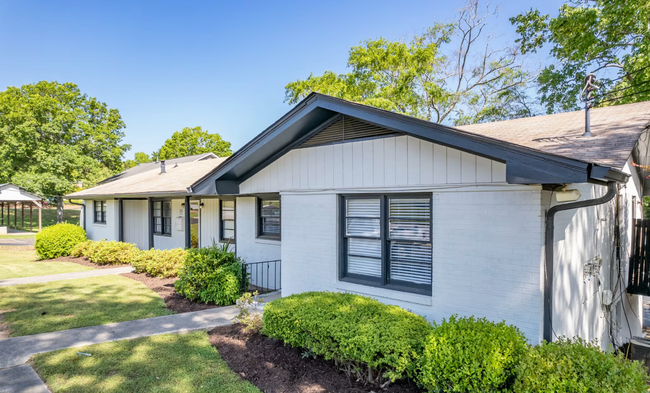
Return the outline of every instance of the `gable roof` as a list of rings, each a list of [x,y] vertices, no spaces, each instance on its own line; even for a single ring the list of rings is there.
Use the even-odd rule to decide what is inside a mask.
[[[192,195],[191,187],[196,181],[212,171],[227,159],[225,158],[213,158],[199,161],[195,160],[177,163],[172,160],[166,160],[166,173],[160,174],[160,163],[153,165],[147,165],[147,170],[127,176],[107,181],[92,188],[80,191],[67,195],[68,198],[74,198],[87,199],[93,197],[122,197],[165,196]]]
[[[585,129],[585,111],[579,111],[511,120],[462,126],[457,126],[458,129],[528,147],[546,153],[600,165],[621,169],[625,164],[641,135],[648,127],[650,120],[650,101],[631,104],[590,109],[590,120],[592,137],[581,137]]]
[[[607,165],[596,162],[543,150],[492,136],[443,125],[313,92],[281,118],[245,145],[215,170],[198,181],[193,187],[195,195],[239,194],[239,184],[265,167],[293,148],[298,146],[339,119],[341,115],[352,117],[367,123],[494,160],[506,163],[506,182],[513,184],[547,184],[580,183],[597,180],[609,179],[623,181],[628,176],[612,165]],[[626,151],[628,158],[633,147]]]
[[[159,168],[161,160],[147,163],[141,163],[120,173],[119,173],[101,181],[97,184],[102,184],[122,178],[127,177],[146,172],[153,169]],[[173,166],[177,164],[198,161],[209,159],[218,158],[216,154],[210,152],[200,154],[175,158],[164,160],[166,162],[166,166]]]
[[[14,202],[29,201],[40,202],[42,198],[34,194],[28,192],[23,188],[18,186],[11,183],[0,184],[0,202]]]

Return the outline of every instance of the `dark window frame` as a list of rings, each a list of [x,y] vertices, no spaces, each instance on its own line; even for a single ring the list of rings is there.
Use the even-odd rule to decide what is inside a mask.
[[[237,203],[235,198],[229,199],[225,199],[219,198],[219,242],[227,242],[230,244],[236,244],[236,230],[237,226],[236,221],[236,207]],[[233,219],[223,220],[223,201],[233,202]],[[233,238],[224,238],[224,221],[233,221],[233,230],[234,234]]]
[[[93,223],[100,224],[106,224],[106,207],[107,201],[103,200],[97,200],[93,201]],[[99,213],[100,211],[100,220],[97,220],[97,216],[98,210],[97,211],[98,202],[100,207]]]
[[[339,277],[340,281],[404,292],[431,296],[433,287],[433,255],[431,255],[431,284],[420,284],[398,280],[389,281],[390,263],[390,242],[402,240],[389,238],[389,199],[410,199],[428,199],[430,204],[429,227],[429,241],[419,241],[409,240],[405,242],[431,244],[433,254],[433,195],[429,193],[396,193],[374,194],[347,194],[339,195]],[[381,277],[374,277],[347,273],[347,253],[348,243],[347,239],[355,237],[347,235],[347,206],[345,202],[350,199],[380,199],[380,236],[376,239],[381,241]],[[369,239],[370,237],[356,237],[360,238]]]
[[[152,199],[152,209],[151,213],[152,217],[152,233],[156,236],[160,236],[171,237],[172,235],[173,225],[172,220],[173,214],[173,210],[172,203],[171,199]],[[165,218],[165,210],[164,206],[166,202],[170,204],[170,216]],[[156,203],[161,203],[160,210],[160,216],[155,215],[156,208],[155,207]],[[160,218],[161,222],[160,224],[161,228],[161,231],[156,231],[156,218]],[[169,221],[169,232],[166,232],[166,228],[165,219],[167,218]]]
[[[260,239],[277,240],[281,240],[281,227],[282,223],[281,216],[281,212],[282,206],[281,202],[281,198],[279,195],[276,197],[256,197],[256,210],[257,232],[257,238]],[[276,234],[270,233],[265,233],[263,230],[263,226],[262,207],[262,203],[264,200],[269,201],[275,201],[277,200],[280,206],[280,214],[279,218],[280,232]]]

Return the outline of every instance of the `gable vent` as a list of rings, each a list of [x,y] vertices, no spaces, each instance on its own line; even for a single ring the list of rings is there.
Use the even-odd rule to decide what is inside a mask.
[[[339,120],[330,125],[311,138],[302,143],[299,147],[310,147],[322,145],[341,143],[354,140],[382,137],[401,135],[400,133],[364,122],[355,118],[343,116]]]

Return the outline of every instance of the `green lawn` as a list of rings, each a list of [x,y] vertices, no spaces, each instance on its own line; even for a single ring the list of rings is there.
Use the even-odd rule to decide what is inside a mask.
[[[188,334],[167,334],[131,340],[125,340],[62,350],[35,355],[32,360],[33,366],[54,393],[71,392],[179,392],[260,393],[258,389],[230,370],[225,362],[211,345],[205,332],[196,332]],[[91,353],[91,357],[80,355],[76,352]]]
[[[163,300],[154,292],[141,283],[119,275],[106,276],[65,280],[36,284],[0,287],[0,310],[13,310],[4,313],[4,321],[10,323],[11,337],[35,334],[69,329],[173,314],[165,306]]]
[[[35,239],[36,233],[32,233],[34,234],[20,235],[0,235],[0,239]]]
[[[56,224],[56,208],[47,208],[42,210],[42,227],[44,228]],[[80,209],[73,209],[65,208],[63,218],[64,222],[68,222],[78,224],[80,216]],[[34,209],[32,219],[33,227],[32,232],[38,232],[38,209]],[[14,229],[14,215],[13,204],[9,216],[9,227]],[[29,210],[26,208],[25,215],[25,231],[29,231]],[[22,229],[21,218],[22,217],[20,208],[18,209],[17,226],[18,231]],[[5,206],[4,215],[4,225],[7,226],[7,211]]]
[[[69,262],[35,262],[36,256],[33,247],[4,247],[0,246],[0,280],[5,279],[35,276],[93,270],[92,268]]]

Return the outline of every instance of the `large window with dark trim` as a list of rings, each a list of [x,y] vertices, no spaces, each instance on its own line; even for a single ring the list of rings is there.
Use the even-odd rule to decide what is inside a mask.
[[[340,276],[341,280],[423,294],[431,294],[432,272],[431,209],[431,195],[356,195],[341,197],[341,261]]]
[[[94,223],[100,223],[105,224],[106,222],[106,201],[94,201]]]
[[[258,198],[258,237],[276,239],[280,239],[281,233],[281,219],[280,200],[279,197],[275,199],[268,199]]]
[[[220,208],[221,220],[220,225],[220,233],[221,241],[228,241],[231,243],[235,243],[235,200],[220,200]]]
[[[171,236],[172,222],[172,206],[170,200],[153,200],[153,230],[154,234],[159,235],[164,235]]]

